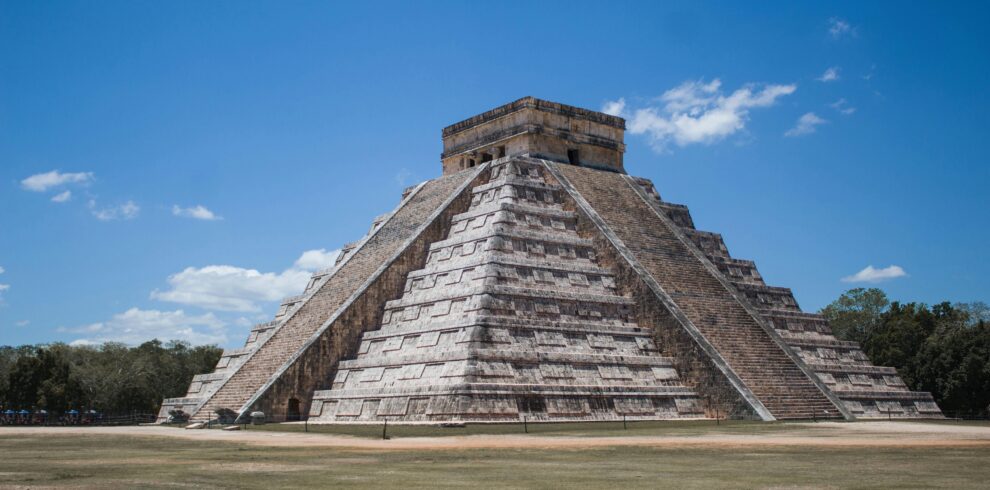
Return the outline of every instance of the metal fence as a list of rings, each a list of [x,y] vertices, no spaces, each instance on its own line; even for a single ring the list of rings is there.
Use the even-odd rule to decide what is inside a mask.
[[[0,426],[16,425],[23,426],[27,425],[44,426],[111,426],[134,425],[156,422],[156,414],[131,412],[133,413],[108,414],[92,411],[70,411],[60,414],[54,414],[41,411],[34,412],[22,411],[0,411]]]

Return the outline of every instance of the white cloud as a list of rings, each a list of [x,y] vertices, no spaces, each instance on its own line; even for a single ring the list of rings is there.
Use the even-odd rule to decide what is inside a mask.
[[[841,279],[842,282],[853,283],[860,282],[877,283],[901,277],[908,276],[904,269],[896,265],[892,265],[888,267],[880,269],[876,269],[871,265],[868,266],[855,274]]]
[[[615,101],[607,101],[602,107],[601,112],[611,115],[616,116],[621,116],[625,112],[626,102],[624,98],[621,98]]]
[[[849,105],[846,99],[841,98],[831,104],[830,103],[830,107],[844,115],[850,115],[856,112],[856,108]]]
[[[713,144],[745,128],[751,109],[772,106],[780,97],[794,93],[796,85],[762,85],[748,84],[726,96],[722,91],[720,80],[716,79],[710,82],[689,81],[667,91],[656,100],[657,104],[637,109],[629,114],[625,99],[606,102],[602,109],[611,114],[624,116],[629,122],[628,127],[630,134],[647,134],[653,148],[660,152],[666,151],[672,143],[682,147],[692,144]]]
[[[16,321],[15,325],[19,327],[23,327],[29,325],[31,321],[27,320]]]
[[[0,267],[0,274],[2,274],[6,271],[5,270],[1,265]]]
[[[194,219],[211,221],[224,219],[222,217],[217,215],[207,208],[201,205],[197,205],[193,207],[183,208],[175,204],[172,209],[173,215],[183,217],[193,218]]]
[[[294,264],[296,268],[313,271],[323,269],[332,266],[335,262],[340,253],[339,249],[328,251],[322,248],[320,249],[305,251]]]
[[[212,265],[200,268],[189,267],[167,279],[171,289],[164,291],[153,291],[151,295],[152,299],[200,307],[208,310],[254,312],[262,310],[260,303],[277,301],[285,297],[300,293],[309,281],[312,271],[332,265],[340,250],[336,250],[328,252],[324,249],[305,251],[292,267],[280,273],[266,272],[227,265]]]
[[[7,291],[10,287],[10,285],[6,284],[0,284],[0,292],[2,292]]]
[[[102,221],[108,221],[120,219],[127,220],[133,219],[137,217],[140,211],[140,207],[132,201],[129,200],[120,205],[103,208],[98,208],[95,200],[90,200],[87,205],[93,216]]]
[[[839,73],[840,69],[839,67],[831,67],[827,69],[822,75],[815,80],[822,82],[829,82],[836,81],[840,79]]]
[[[110,320],[73,328],[63,328],[59,331],[80,334],[80,338],[71,343],[75,345],[86,345],[114,341],[133,345],[157,338],[164,341],[171,340],[181,340],[196,344],[222,344],[227,343],[226,324],[211,313],[196,316],[188,315],[182,310],[168,311],[131,309],[113,316]]]
[[[51,198],[51,202],[62,203],[66,202],[70,200],[72,195],[71,191],[67,190],[54,196]]]
[[[855,36],[855,29],[846,20],[836,17],[829,18],[829,32],[833,39],[838,39],[848,35],[849,36]]]
[[[787,136],[791,137],[814,133],[819,125],[826,123],[827,121],[821,118],[812,112],[808,112],[799,118],[795,126],[784,133]]]
[[[68,173],[60,173],[57,169],[46,173],[36,174],[26,178],[21,181],[22,187],[27,190],[35,192],[43,192],[52,188],[68,184],[87,184],[93,180],[94,174],[90,172]]]

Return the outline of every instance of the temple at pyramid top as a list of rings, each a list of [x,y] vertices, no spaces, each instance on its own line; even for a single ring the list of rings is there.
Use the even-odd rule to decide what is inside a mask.
[[[443,128],[443,152],[441,156],[444,174],[458,172],[491,160],[508,156],[523,155],[604,170],[624,172],[623,164],[625,120],[621,117],[530,97],[520,99]]]

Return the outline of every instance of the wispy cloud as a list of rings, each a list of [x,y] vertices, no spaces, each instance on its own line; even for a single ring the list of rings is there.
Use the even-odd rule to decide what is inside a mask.
[[[91,182],[94,178],[93,172],[66,173],[62,173],[58,170],[54,170],[49,172],[32,175],[22,180],[21,185],[26,190],[34,192],[44,192],[52,188],[70,184],[86,184]]]
[[[324,249],[305,251],[292,266],[281,273],[267,272],[227,265],[213,265],[202,267],[189,267],[167,278],[171,289],[164,291],[152,291],[152,299],[200,307],[208,310],[254,312],[261,310],[261,303],[276,301],[301,292],[309,281],[312,271],[332,266],[340,250],[328,251]]]
[[[69,189],[64,191],[52,197],[50,201],[58,203],[63,203],[68,201],[72,198],[72,193]]]
[[[81,336],[71,344],[76,345],[98,344],[105,342],[120,342],[133,345],[154,339],[167,340],[181,340],[196,344],[222,344],[227,342],[226,323],[211,313],[200,315],[188,315],[183,310],[165,311],[132,308],[124,312],[115,315],[109,320],[72,328],[59,328],[60,332],[74,333]]]
[[[10,289],[10,285],[8,284],[0,284],[0,302],[4,301],[3,300],[3,293]],[[0,274],[3,274],[5,271],[4,267],[0,267]]]
[[[825,71],[821,76],[815,79],[821,82],[827,82],[838,81],[840,78],[840,67],[828,67]]]
[[[829,105],[831,108],[844,115],[850,115],[856,112],[857,108],[850,106],[845,98],[841,98]]]
[[[877,67],[875,63],[871,65],[870,69],[866,74],[862,75],[862,78],[867,81],[869,81],[875,76]]]
[[[406,187],[412,175],[409,169],[403,167],[396,173],[394,177],[396,184],[400,187]]]
[[[643,134],[648,136],[655,151],[666,152],[672,144],[682,147],[693,144],[712,144],[744,129],[752,109],[772,106],[779,98],[793,93],[797,86],[772,84],[767,85],[747,84],[726,96],[721,89],[721,80],[715,79],[710,82],[688,81],[667,91],[644,107],[629,111],[625,99],[605,102],[603,112],[624,117],[629,121],[628,129],[631,134]]]
[[[868,264],[868,266],[855,274],[842,278],[841,282],[854,283],[864,282],[869,283],[877,283],[901,277],[907,276],[906,270],[896,265],[892,265],[885,268],[878,269]]]
[[[192,207],[183,208],[175,204],[172,209],[173,215],[177,216],[190,218],[199,220],[214,221],[223,219],[222,217],[217,215],[207,208],[201,205],[197,205]]]
[[[792,137],[814,133],[819,125],[827,123],[827,121],[821,118],[812,112],[808,112],[801,116],[794,127],[785,132],[785,136]]]
[[[1,265],[0,267],[0,274],[2,274],[6,271],[5,270]]]
[[[93,216],[102,221],[123,220],[130,220],[136,218],[140,212],[140,208],[137,204],[130,200],[120,205],[108,207],[98,207],[96,201],[91,199],[87,205]]]
[[[23,327],[29,325],[31,321],[27,320],[20,320],[15,323],[15,325],[19,327]]]
[[[833,39],[838,39],[849,36],[856,36],[856,29],[846,20],[836,17],[829,18],[829,24],[828,31]]]

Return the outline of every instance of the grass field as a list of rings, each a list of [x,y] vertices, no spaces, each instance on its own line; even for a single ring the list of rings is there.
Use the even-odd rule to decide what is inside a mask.
[[[85,487],[118,488],[191,486],[221,488],[324,487],[430,488],[441,487],[573,488],[630,487],[705,488],[931,488],[985,488],[990,478],[990,445],[970,447],[822,447],[794,446],[752,447],[665,447],[643,446],[554,449],[372,450],[250,445],[235,442],[188,440],[171,437],[110,436],[82,431],[76,434],[6,432],[0,427],[0,487]],[[637,423],[624,432],[620,425],[559,424],[534,427],[547,432],[531,437],[645,435],[686,436],[721,434],[790,434],[796,431],[828,439],[828,430],[794,424],[757,424]],[[470,426],[464,429],[441,429],[429,427],[395,427],[395,437],[462,435],[474,431],[508,430],[514,426]],[[377,427],[309,427],[330,432],[334,430],[371,438],[376,435],[353,433]],[[266,425],[265,430],[297,430],[296,425]],[[421,432],[403,434],[403,429]]]

